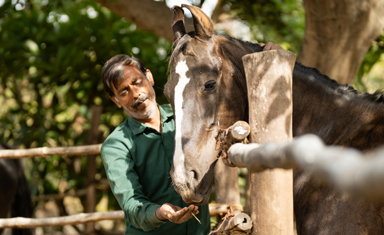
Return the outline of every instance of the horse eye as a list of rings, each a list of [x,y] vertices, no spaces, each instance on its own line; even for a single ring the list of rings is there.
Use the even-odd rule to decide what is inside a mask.
[[[208,91],[213,90],[216,86],[216,81],[212,80],[211,80],[207,82],[206,82],[204,86],[204,91]]]

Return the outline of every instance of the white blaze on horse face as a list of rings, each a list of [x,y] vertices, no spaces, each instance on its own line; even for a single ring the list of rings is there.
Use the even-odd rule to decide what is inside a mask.
[[[175,152],[174,156],[173,163],[175,167],[175,171],[174,176],[176,180],[180,180],[181,182],[185,182],[185,178],[184,159],[185,158],[182,147],[182,135],[181,128],[182,130],[183,110],[183,92],[190,80],[186,75],[187,71],[189,70],[186,61],[180,61],[176,66],[176,73],[179,74],[179,81],[175,87],[174,98],[174,103],[176,120],[175,129],[176,127],[175,140]]]

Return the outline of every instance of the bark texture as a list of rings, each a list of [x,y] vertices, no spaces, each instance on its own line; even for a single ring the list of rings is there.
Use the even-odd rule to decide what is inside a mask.
[[[242,58],[244,65],[247,83],[248,99],[254,101],[249,103],[249,124],[251,128],[251,136],[250,141],[254,143],[266,143],[272,141],[280,142],[284,140],[288,140],[292,138],[292,73],[296,58],[294,53],[283,50],[273,50],[246,55]],[[293,175],[292,170],[273,169],[257,173],[251,173],[250,177],[251,191],[251,216],[253,223],[253,228],[252,235],[277,234],[294,235],[293,216]]]
[[[107,8],[113,12],[125,18],[129,21],[137,25],[140,29],[149,31],[171,42],[173,41],[173,34],[171,24],[173,15],[172,10],[165,5],[164,2],[158,2],[151,0],[117,0],[119,1],[111,0],[93,0],[96,2]],[[186,18],[185,21],[186,28],[189,29],[192,27],[192,18]]]
[[[121,0],[117,1],[107,0],[94,0],[99,3],[113,12],[123,17],[137,25],[140,28],[152,32],[157,35],[166,39],[169,41],[173,41],[173,35],[171,25],[173,15],[171,10],[162,2],[156,2],[152,0]]]
[[[384,0],[304,0],[304,4],[306,19],[306,28],[302,46],[297,60],[304,65],[317,68],[320,72],[327,75],[342,84],[352,84],[355,76],[364,57],[371,45],[373,40],[377,38],[384,29]]]

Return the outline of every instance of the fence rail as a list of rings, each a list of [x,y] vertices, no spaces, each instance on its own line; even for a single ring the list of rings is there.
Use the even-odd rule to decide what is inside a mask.
[[[318,136],[309,134],[291,141],[280,143],[275,143],[271,142],[263,145],[255,144],[235,144],[229,149],[227,161],[231,164],[240,167],[247,167],[250,172],[259,172],[266,169],[279,168],[288,169],[295,168],[299,168],[312,175],[317,181],[329,183],[342,191],[374,199],[384,197],[384,146],[375,150],[364,153],[355,149],[336,146],[326,146]]]
[[[79,155],[92,155],[99,154],[101,149],[101,144],[96,144],[94,145],[75,146],[71,147],[46,147],[26,149],[14,149],[0,150],[0,159],[7,159],[28,158],[39,157],[37,156],[44,157],[56,155],[68,156]]]
[[[124,219],[124,214],[121,210],[119,211],[100,212],[90,213],[82,213],[74,215],[68,216],[57,217],[45,218],[26,218],[20,217],[4,219],[0,219],[0,228],[27,228],[46,227],[59,226],[79,224],[104,220],[119,220]]]
[[[69,225],[80,224],[99,221],[104,220],[120,220],[124,219],[124,214],[122,210],[117,211],[102,212],[88,213],[82,213],[74,215],[57,217],[45,218],[30,218],[18,217],[14,218],[0,219],[0,229],[7,228],[28,228],[45,227],[60,226]],[[228,209],[231,208],[235,210],[242,211],[243,207],[240,205],[224,204],[220,204],[210,203],[209,206],[210,216],[215,216],[219,214],[226,214]]]

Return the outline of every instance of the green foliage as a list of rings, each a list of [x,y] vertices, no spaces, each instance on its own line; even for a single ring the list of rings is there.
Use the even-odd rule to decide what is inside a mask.
[[[372,92],[376,90],[384,89],[384,31],[383,31],[381,35],[373,42],[369,50],[365,56],[363,61],[360,67],[354,83],[354,86],[359,90],[365,92],[367,91]],[[378,66],[381,66],[381,70],[380,77],[374,76],[370,76],[370,72],[375,65]],[[380,65],[380,60],[383,61]]]
[[[167,63],[166,58],[171,46],[168,42],[150,33],[136,29],[135,25],[112,13],[95,2],[86,0],[63,1],[57,0],[31,0],[20,10],[10,1],[6,1],[0,8],[0,102],[2,103],[0,111],[0,141],[9,143],[17,147],[27,148],[45,146],[73,146],[87,144],[90,125],[91,109],[93,105],[103,106],[100,129],[104,138],[126,118],[124,112],[113,104],[103,90],[101,75],[102,66],[108,59],[117,54],[128,54],[140,58],[152,72],[156,83],[155,88],[159,103],[165,103],[163,89],[167,76]],[[68,188],[76,190],[85,188],[86,160],[80,161],[80,168],[75,166],[78,158],[66,158],[55,156],[47,158],[36,158],[27,161],[30,171],[29,179],[33,195],[57,193],[61,179],[68,182]],[[97,171],[101,174],[99,178],[105,178],[103,165],[99,159]]]
[[[272,41],[281,45],[286,49],[298,53],[304,34],[305,14],[302,0],[259,0],[255,1],[241,0],[224,0],[230,7],[230,13],[246,23],[250,27],[252,35],[257,41],[264,42]]]

